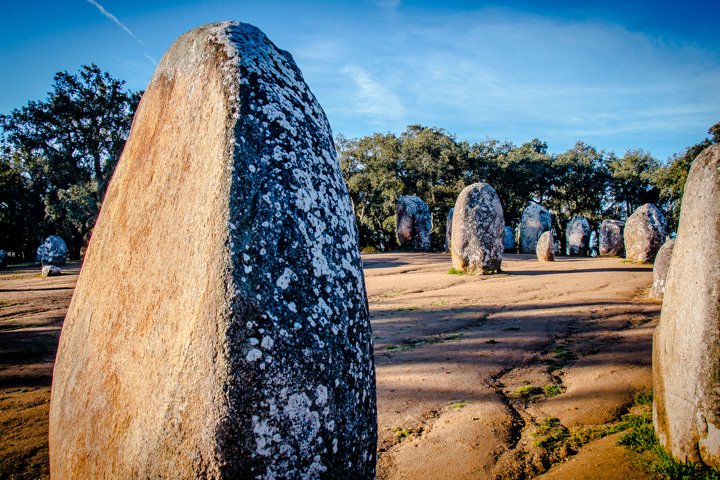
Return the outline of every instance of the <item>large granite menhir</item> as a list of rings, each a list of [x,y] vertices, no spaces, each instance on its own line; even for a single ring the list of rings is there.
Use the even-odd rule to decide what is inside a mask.
[[[653,262],[658,251],[666,241],[667,231],[666,221],[664,216],[657,207],[648,203],[640,207],[628,218],[624,228],[624,241],[626,256],[628,260],[639,262]]]
[[[653,267],[653,283],[648,296],[655,299],[662,300],[664,296],[666,285],[667,274],[675,243],[675,239],[670,239],[665,242],[656,255]]]
[[[453,234],[451,250],[453,267],[462,272],[487,274],[500,272],[505,240],[505,227],[503,210],[498,196],[493,187],[485,183],[475,183],[463,189],[456,201],[453,218]]]
[[[454,212],[454,207],[449,209],[446,218],[446,231],[444,251],[449,253],[452,242],[452,223]]]
[[[586,256],[589,250],[590,228],[588,221],[582,217],[575,217],[567,224],[566,231],[566,254],[572,256]]]
[[[520,253],[536,253],[537,242],[541,234],[552,229],[552,221],[550,212],[544,207],[536,203],[531,203],[523,212],[520,227],[519,241],[520,247]]]
[[[546,231],[539,237],[536,249],[536,253],[538,261],[545,262],[550,261],[554,261],[555,257],[554,252],[554,238],[551,231]]]
[[[372,339],[354,215],[339,165],[328,120],[289,54],[275,47],[261,31],[251,25],[227,22],[200,27],[180,37],[163,56],[137,110],[132,129],[103,204],[63,328],[54,372],[50,410],[50,463],[52,478],[172,478],[176,479],[373,478],[377,439]]]
[[[414,196],[400,196],[396,202],[396,218],[397,238],[402,249],[420,251],[426,251],[430,250],[430,235],[432,228],[432,221],[430,212],[426,203],[418,197]]]
[[[718,383],[720,376],[720,247],[720,175],[720,144],[708,148],[695,159],[687,177],[675,245],[672,252],[663,301],[661,317],[653,339],[653,376],[654,392],[653,419],[659,442],[679,461],[703,462],[716,468],[720,467],[720,390]]]

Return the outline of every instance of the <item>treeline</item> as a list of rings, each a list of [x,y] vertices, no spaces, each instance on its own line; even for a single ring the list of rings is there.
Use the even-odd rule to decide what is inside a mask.
[[[443,248],[447,213],[464,187],[480,180],[494,186],[502,202],[507,225],[516,225],[529,201],[539,202],[554,213],[556,232],[562,234],[567,220],[580,215],[597,224],[604,218],[625,218],[646,201],[655,204],[666,213],[671,230],[676,228],[684,184],[691,162],[704,148],[720,141],[720,122],[709,129],[710,137],[661,163],[642,150],[632,150],[619,157],[580,142],[563,154],[549,156],[546,143],[536,139],[520,146],[492,139],[477,144],[460,141],[442,129],[413,125],[399,136],[378,134],[357,139],[335,138],[342,169],[353,201],[359,229],[361,247],[385,251],[398,248],[395,232],[395,201],[399,195],[417,195],[427,203],[433,216],[432,249]],[[108,184],[125,143],[142,92],[124,91],[124,83],[92,65],[82,67],[76,76],[62,71],[54,77],[53,89],[45,101],[33,101],[7,115],[0,115],[0,248],[15,253],[15,260],[34,260],[36,250],[44,238],[55,233],[68,243],[70,258],[79,258],[89,239]]]
[[[32,101],[26,106],[0,118],[0,248],[15,253],[15,260],[31,261],[43,239],[52,233],[66,240],[71,258],[77,259],[88,241],[110,179],[125,143],[142,92],[123,91],[124,82],[113,78],[95,65],[82,67],[77,76],[62,72],[55,75],[53,89],[45,101]]]
[[[709,137],[664,162],[660,162],[642,149],[630,150],[619,156],[612,152],[600,151],[582,142],[562,154],[549,155],[546,142],[535,139],[520,146],[507,142],[489,140],[479,143],[460,141],[441,128],[411,125],[400,136],[379,133],[358,139],[349,139],[339,134],[336,140],[341,166],[353,203],[358,224],[361,248],[387,251],[399,248],[395,233],[395,201],[399,195],[416,195],[427,203],[432,214],[433,226],[431,241],[433,250],[441,250],[444,244],[447,213],[464,187],[477,182],[485,182],[494,187],[503,203],[506,225],[517,226],[524,209],[530,201],[540,203],[553,213],[555,228],[563,242],[566,223],[576,216],[586,217],[594,228],[605,218],[625,219],[638,207],[645,203],[653,203],[665,213],[671,230],[676,230],[685,180],[692,161],[707,146],[720,142],[720,122],[709,129]]]

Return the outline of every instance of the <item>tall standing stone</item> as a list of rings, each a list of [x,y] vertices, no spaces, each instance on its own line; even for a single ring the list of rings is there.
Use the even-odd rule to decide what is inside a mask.
[[[625,222],[607,219],[601,223],[599,238],[599,254],[602,256],[624,256],[625,251],[624,242],[624,234]]]
[[[430,235],[432,228],[432,222],[430,212],[426,203],[418,197],[414,196],[400,196],[396,203],[396,215],[397,237],[401,248],[408,250],[427,251],[430,249]]]
[[[599,247],[599,242],[597,230],[592,230],[590,235],[589,248],[589,255],[592,257],[597,257],[599,252],[598,253]]]
[[[566,231],[566,247],[567,255],[576,256],[584,256],[588,255],[590,235],[590,227],[587,219],[580,217],[576,217],[567,224]]]
[[[456,201],[453,222],[453,235],[451,251],[453,267],[457,270],[470,273],[495,273],[500,272],[504,248],[505,227],[503,209],[496,191],[490,185],[483,183],[475,183],[463,189]]]
[[[104,201],[63,328],[54,372],[50,413],[50,465],[53,478],[371,478],[374,474],[376,443],[375,387],[371,331],[355,221],[325,114],[306,85],[290,54],[275,47],[261,31],[251,25],[227,22],[200,27],[180,37],[163,56],[137,110],[132,129]]]
[[[665,242],[658,252],[655,259],[653,269],[653,283],[649,295],[650,298],[662,300],[664,296],[666,285],[666,278],[675,243],[675,240],[671,239]]]
[[[519,243],[520,245],[520,253],[535,253],[538,239],[543,232],[551,230],[552,222],[550,212],[544,207],[536,203],[531,203],[523,212],[520,227]]]
[[[654,333],[653,346],[653,372],[654,394],[653,419],[659,442],[680,461],[702,461],[716,468],[720,467],[720,231],[720,175],[720,144],[708,148],[695,159],[688,175],[685,187],[676,241],[670,260],[660,322]]]
[[[641,262],[653,262],[656,255],[661,246],[666,241],[667,231],[665,216],[653,204],[644,204],[635,211],[627,220],[624,230],[624,242],[627,259],[632,261]]]
[[[452,223],[454,212],[454,207],[450,208],[446,217],[446,233],[444,251],[449,253],[452,242]]]
[[[554,239],[551,231],[547,231],[542,234],[538,240],[536,249],[536,253],[538,260],[542,262],[549,261],[554,261]]]
[[[504,236],[504,246],[505,252],[515,252],[516,248],[515,239],[515,235],[514,230],[510,226],[506,226]]]

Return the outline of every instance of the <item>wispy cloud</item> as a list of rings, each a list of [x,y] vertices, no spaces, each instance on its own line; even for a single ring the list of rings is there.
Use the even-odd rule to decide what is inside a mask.
[[[385,125],[396,122],[402,118],[404,110],[398,96],[394,94],[384,85],[373,79],[365,69],[356,65],[346,65],[342,71],[350,76],[358,88],[355,94],[355,110],[360,113],[371,117],[372,122],[378,125]]]
[[[128,27],[118,20],[118,18],[109,12],[100,4],[93,0],[87,0],[87,2],[95,6],[103,15],[111,20],[145,48],[148,46],[132,32]],[[158,63],[151,57],[147,53],[143,53],[145,57],[154,64]]]

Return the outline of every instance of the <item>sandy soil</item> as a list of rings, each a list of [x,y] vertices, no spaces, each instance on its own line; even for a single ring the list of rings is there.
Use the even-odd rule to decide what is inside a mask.
[[[636,392],[651,389],[651,335],[659,316],[660,304],[646,298],[652,279],[652,266],[624,263],[618,258],[561,258],[551,263],[539,263],[532,255],[506,255],[502,274],[489,276],[449,275],[450,256],[438,254],[393,253],[363,256],[375,341],[378,390],[379,454],[378,479],[515,479],[539,477],[545,479],[652,479],[632,464],[623,448],[614,446],[616,436],[593,441],[577,452],[563,451],[552,456],[534,445],[535,424],[553,416],[570,429],[613,421],[626,411]],[[59,334],[80,268],[77,264],[65,266],[62,277],[39,278],[37,268],[11,268],[0,273],[0,479],[47,478],[47,416],[53,362]],[[559,395],[549,397],[538,391],[551,386]],[[532,394],[517,393],[522,387],[537,387]]]

